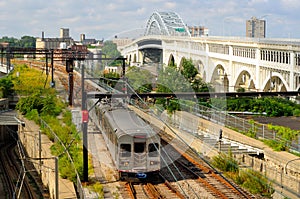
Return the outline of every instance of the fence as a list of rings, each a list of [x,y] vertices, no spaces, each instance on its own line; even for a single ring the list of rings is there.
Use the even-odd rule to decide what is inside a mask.
[[[81,182],[79,175],[76,169],[72,158],[68,151],[68,150],[64,144],[57,135],[51,128],[44,120],[40,118],[41,127],[42,126],[48,128],[50,133],[51,133],[54,138],[54,141],[57,142],[58,142],[63,146],[64,150],[73,166],[73,168],[76,174],[76,179],[77,183],[76,186],[78,194],[80,199],[86,199],[85,193],[83,188]]]
[[[217,123],[223,124],[228,127],[237,131],[246,133],[247,132],[252,133],[253,137],[257,139],[262,139],[273,140],[277,142],[284,142],[289,144],[288,148],[290,151],[300,153],[300,146],[298,141],[291,142],[282,138],[283,137],[277,136],[275,131],[270,130],[266,124],[262,124],[254,121],[248,120],[231,115],[224,111],[219,110],[201,105],[194,106],[190,106],[180,102],[180,107],[182,111],[186,111],[207,120]]]

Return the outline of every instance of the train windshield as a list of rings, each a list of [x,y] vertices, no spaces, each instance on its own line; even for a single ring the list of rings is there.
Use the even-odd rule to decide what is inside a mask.
[[[131,144],[121,144],[120,147],[120,151],[121,157],[130,157],[131,155]]]
[[[134,152],[137,153],[144,153],[145,151],[145,143],[134,143]]]
[[[159,148],[159,144],[157,143],[150,143],[148,146],[149,157],[156,157],[160,154],[158,152]]]

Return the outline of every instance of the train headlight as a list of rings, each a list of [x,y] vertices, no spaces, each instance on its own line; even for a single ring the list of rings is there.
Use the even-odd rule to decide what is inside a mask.
[[[125,161],[120,163],[124,166],[128,166],[129,165],[129,161]]]
[[[157,161],[150,161],[150,165],[156,165],[160,163]]]

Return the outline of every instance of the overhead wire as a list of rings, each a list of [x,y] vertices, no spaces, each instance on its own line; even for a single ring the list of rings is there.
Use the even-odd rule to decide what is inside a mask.
[[[178,184],[178,185],[183,193],[184,193],[187,197],[186,192],[178,182],[178,180],[174,173],[169,166],[169,165],[165,159],[165,158],[161,156],[164,162],[167,167],[168,170],[171,174],[174,179]],[[183,179],[185,179],[182,173],[179,169],[175,164],[171,157],[169,155],[166,151],[165,148],[162,148],[167,156],[167,157],[172,163],[172,164],[177,171]],[[149,110],[153,113],[154,113],[153,116],[157,119],[165,124],[167,128],[173,132],[178,138],[180,136],[165,122],[159,117],[156,116],[152,109]],[[140,100],[149,108],[149,106],[138,94],[131,86],[128,82],[125,82],[127,85],[138,98]],[[199,198],[196,193],[194,189],[190,186],[192,188],[192,192],[194,193],[197,198]],[[182,138],[181,139],[180,137],[181,141],[185,141]],[[155,145],[156,150],[159,150]],[[189,145],[185,142],[184,142],[187,146]],[[188,181],[187,184],[189,184]]]

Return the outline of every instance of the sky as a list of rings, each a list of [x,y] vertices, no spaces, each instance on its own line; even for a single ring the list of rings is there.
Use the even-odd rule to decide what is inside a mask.
[[[70,35],[74,40],[79,40],[80,34],[84,33],[87,38],[91,38],[108,40],[117,35],[119,37],[130,37],[134,34],[138,36],[142,34],[152,13],[157,12],[176,12],[182,19],[185,24],[193,26],[201,25],[207,27],[210,31],[210,35],[215,36],[234,36],[245,37],[246,21],[254,16],[258,18],[265,19],[267,24],[267,29],[266,33],[268,38],[300,38],[300,0],[173,0],[76,0],[0,0],[0,38],[4,36],[19,38],[25,35],[37,37],[41,37],[43,31],[46,37],[59,37],[60,28],[69,28]]]

